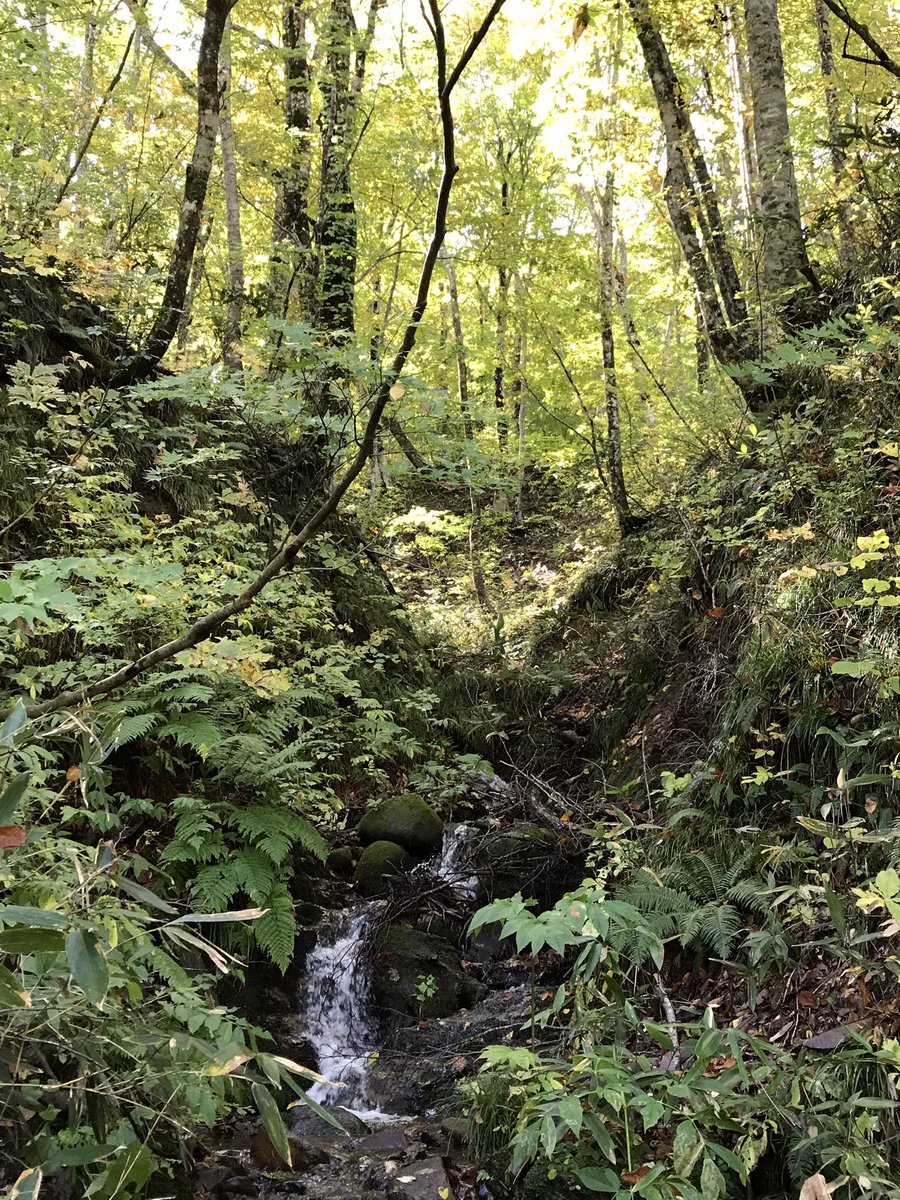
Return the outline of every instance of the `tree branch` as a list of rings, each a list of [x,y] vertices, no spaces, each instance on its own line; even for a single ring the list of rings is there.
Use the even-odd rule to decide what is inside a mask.
[[[866,25],[856,20],[839,0],[823,0],[827,7],[846,27],[848,31],[855,33],[874,55],[873,59],[866,59],[847,53],[847,40],[846,38],[842,57],[852,60],[879,66],[900,79],[900,64],[893,59],[881,45]]]

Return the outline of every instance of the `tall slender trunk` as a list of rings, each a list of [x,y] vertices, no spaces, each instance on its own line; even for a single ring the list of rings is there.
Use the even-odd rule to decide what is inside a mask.
[[[168,349],[177,331],[190,278],[192,264],[199,234],[218,133],[219,115],[218,60],[226,23],[235,0],[207,0],[197,68],[197,127],[192,159],[187,169],[177,232],[170,259],[165,290],[159,310],[141,353],[122,373],[118,382],[126,382],[150,373],[158,364]]]
[[[845,271],[852,272],[858,266],[858,258],[845,198],[842,194],[847,187],[847,157],[841,144],[841,106],[837,87],[835,82],[836,70],[831,33],[829,11],[823,0],[816,0],[815,11],[821,70],[824,83],[824,93],[828,130],[828,143],[835,186],[837,217],[839,262]]]
[[[475,431],[470,404],[468,363],[463,334],[457,277],[453,260],[446,251],[441,250],[441,259],[448,279],[449,307],[454,343],[454,354],[457,376],[458,394],[465,438],[468,443],[474,442]]]
[[[754,120],[754,129],[760,180],[759,189],[763,244],[763,265],[767,289],[773,298],[816,285],[805,246],[790,137],[781,37],[776,0],[744,0],[744,7]]]
[[[515,377],[514,382],[514,407],[517,435],[516,474],[516,487],[514,507],[514,515],[516,526],[520,531],[524,531],[525,514],[524,509],[524,491],[526,459],[527,407],[526,397],[527,355],[527,332],[519,303],[520,310],[514,349]],[[516,274],[516,294],[518,300],[524,293],[524,286],[521,276]]]
[[[270,286],[270,310],[274,315],[285,316],[293,309],[301,319],[311,322],[314,314],[315,266],[313,250],[313,223],[309,215],[312,166],[312,145],[313,123],[309,50],[307,39],[308,12],[304,0],[298,3],[286,0],[283,12],[284,77],[285,81],[284,117],[290,145],[289,158],[279,184],[273,221],[273,247]]]
[[[220,140],[221,144],[227,244],[227,307],[222,336],[222,359],[227,366],[241,367],[240,343],[242,332],[245,280],[241,228],[240,201],[232,116],[233,100],[230,44],[230,18],[220,57],[219,69],[221,102],[220,115]]]
[[[737,292],[720,296],[716,285],[723,286],[722,273],[715,271],[711,261],[711,233],[700,195],[700,186],[691,175],[691,166],[696,166],[701,157],[693,147],[696,142],[682,98],[682,90],[673,68],[663,39],[653,20],[646,0],[628,0],[629,10],[643,53],[665,135],[667,163],[665,186],[665,196],[671,222],[703,306],[705,323],[717,356],[725,363],[732,364],[745,357],[746,344],[744,330],[730,326],[730,313],[739,311],[741,302]],[[708,171],[703,175],[708,182]]]
[[[509,301],[510,271],[504,262],[498,266],[498,292],[496,316],[494,387],[495,406],[497,411],[496,424],[498,444],[501,451],[506,452],[509,436],[509,423],[506,407],[506,347]],[[502,136],[498,143],[497,159],[501,174],[500,197],[500,216],[504,230],[509,214],[509,183],[508,172],[513,152],[505,150]]]
[[[457,279],[454,264],[447,252],[442,249],[441,258],[448,278],[449,305],[452,325],[457,376],[458,395],[466,442],[466,458],[468,462],[475,431],[470,402],[468,364],[463,334]],[[486,610],[493,610],[486,583],[482,558],[482,538],[483,508],[481,496],[470,483],[469,496],[471,516],[469,539],[470,563],[474,590],[479,606]]]
[[[752,224],[758,216],[758,191],[759,179],[755,145],[753,137],[752,106],[745,53],[740,39],[737,10],[733,4],[726,4],[722,16],[728,67],[734,133],[738,148],[738,159],[744,210]]]
[[[190,279],[184,302],[177,332],[176,346],[178,354],[183,354],[187,348],[195,299],[205,272],[205,263],[206,249],[212,230],[212,219],[207,219],[202,222],[196,246]]]
[[[357,219],[350,175],[350,159],[354,109],[351,61],[356,28],[350,0],[332,0],[324,35],[325,62],[321,86],[323,102],[320,124],[322,152],[320,197],[317,235],[320,257],[317,319],[319,326],[334,338],[346,340],[354,329],[354,297],[357,254]]]
[[[615,282],[615,270],[613,245],[615,177],[611,167],[606,173],[603,188],[599,195],[597,204],[591,203],[590,208],[595,224],[599,309],[606,413],[606,456],[607,472],[614,511],[621,534],[625,536],[634,526],[624,477],[613,317]]]

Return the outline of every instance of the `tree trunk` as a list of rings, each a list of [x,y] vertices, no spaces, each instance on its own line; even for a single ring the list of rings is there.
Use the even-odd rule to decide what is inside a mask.
[[[237,368],[241,366],[240,342],[241,338],[244,301],[244,273],[239,192],[232,118],[232,87],[229,20],[220,59],[220,94],[221,98],[220,129],[227,242],[227,276],[228,282],[227,307],[222,336],[222,359],[227,366]]]
[[[198,237],[190,279],[177,332],[176,348],[179,355],[183,354],[187,347],[195,298],[205,271],[205,253],[212,229],[212,219],[203,220]]]
[[[527,334],[520,314],[514,352],[515,372],[514,388],[515,404],[514,408],[517,432],[516,479],[516,489],[514,507],[515,526],[520,530],[524,530],[524,491],[526,455],[527,410],[526,405]],[[516,294],[519,298],[524,290],[521,277],[517,275],[516,282]]]
[[[309,216],[313,122],[311,88],[311,70],[308,56],[307,33],[308,12],[304,5],[286,1],[283,14],[284,75],[285,81],[284,116],[290,143],[290,155],[280,183],[273,222],[273,244],[270,309],[274,315],[287,317],[293,308],[300,319],[313,322],[315,268],[313,248],[313,224]]]
[[[714,271],[703,245],[710,244],[711,234],[702,241],[700,235],[708,225],[697,185],[691,174],[690,165],[698,162],[699,152],[688,157],[686,142],[695,142],[681,98],[682,90],[675,74],[664,42],[652,19],[646,0],[628,0],[629,8],[651,81],[666,140],[667,161],[665,195],[671,222],[703,307],[704,319],[715,352],[722,362],[730,365],[746,357],[745,330],[729,326],[729,311],[739,311],[740,302],[737,294],[720,297],[716,287],[724,281]]]
[[[189,282],[217,140],[219,116],[218,61],[227,19],[236,0],[207,0],[203,32],[200,44],[197,73],[197,127],[192,159],[187,169],[178,227],[169,265],[165,290],[161,305],[142,352],[122,373],[118,382],[128,382],[151,373],[167,351],[177,331]]]
[[[739,35],[737,13],[734,5],[728,4],[723,11],[723,26],[727,56],[732,109],[732,118],[738,150],[738,158],[744,210],[752,227],[758,217],[758,201],[759,179],[755,145],[753,137],[752,109],[746,59]]]
[[[356,28],[350,0],[332,0],[323,40],[325,51],[325,64],[321,87],[323,103],[320,119],[322,153],[320,198],[317,231],[320,265],[317,324],[334,339],[346,341],[354,330],[354,301],[357,254],[357,220],[350,176],[350,159],[354,109],[351,59]]]
[[[458,394],[465,438],[468,443],[473,442],[475,433],[470,404],[468,365],[464,342],[457,280],[454,263],[446,251],[441,250],[441,259],[448,279],[449,305],[454,341],[454,354],[457,372]]]
[[[836,194],[839,262],[846,272],[853,272],[858,264],[857,252],[847,209],[847,204],[842,194],[847,186],[847,157],[841,145],[841,105],[835,80],[836,70],[830,26],[829,10],[823,0],[816,0],[815,11],[820,58],[820,65],[824,83],[824,93],[828,130],[828,141]]]
[[[790,139],[781,39],[776,0],[744,0],[744,5],[757,157],[759,167],[763,265],[767,289],[772,297],[781,297],[816,284],[806,251]]]
[[[627,535],[634,526],[624,476],[613,319],[613,308],[615,288],[615,269],[613,249],[614,205],[615,180],[611,168],[606,175],[598,206],[591,200],[590,209],[595,225],[597,258],[598,292],[606,416],[606,459],[609,487],[616,519],[622,536]]]
[[[441,257],[448,279],[449,303],[454,341],[459,401],[466,441],[466,458],[468,462],[475,431],[470,407],[468,364],[463,336],[457,279],[453,262],[447,253],[442,250]],[[469,540],[470,562],[474,591],[479,605],[482,609],[493,611],[485,579],[482,558],[482,500],[470,483],[469,492],[471,519]]]

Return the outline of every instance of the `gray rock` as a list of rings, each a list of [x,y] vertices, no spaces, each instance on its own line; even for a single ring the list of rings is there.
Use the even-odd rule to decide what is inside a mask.
[[[384,801],[364,816],[358,827],[359,836],[365,844],[384,840],[396,842],[417,857],[426,857],[441,850],[443,835],[443,824],[429,804],[422,798],[413,793],[394,797]]]
[[[291,1134],[308,1139],[313,1138],[330,1139],[336,1142],[342,1142],[349,1138],[359,1138],[367,1136],[371,1131],[364,1121],[350,1111],[339,1106],[325,1106],[327,1111],[337,1120],[345,1131],[345,1136],[311,1108],[303,1105],[290,1110],[288,1115],[291,1125]]]
[[[441,1188],[447,1188],[447,1178],[440,1157],[430,1157],[414,1163],[405,1165],[394,1174],[390,1182],[388,1193],[390,1200],[436,1200]]]
[[[434,1019],[450,1015],[477,1002],[486,994],[486,988],[461,968],[459,952],[446,940],[399,923],[394,923],[379,930],[373,943],[378,966],[373,979],[373,995],[380,1008],[412,1018]],[[416,987],[423,977],[433,979],[433,993],[420,1004],[416,997]]]
[[[409,1141],[403,1130],[395,1128],[382,1128],[360,1140],[357,1144],[357,1149],[369,1153],[382,1153],[391,1155],[408,1150],[409,1146]]]

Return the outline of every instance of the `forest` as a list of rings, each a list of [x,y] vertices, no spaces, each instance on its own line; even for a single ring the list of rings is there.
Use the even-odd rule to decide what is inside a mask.
[[[0,0],[0,1185],[7,1200],[290,1200],[379,1200],[900,1200],[900,298],[900,13],[894,0],[58,0]]]

